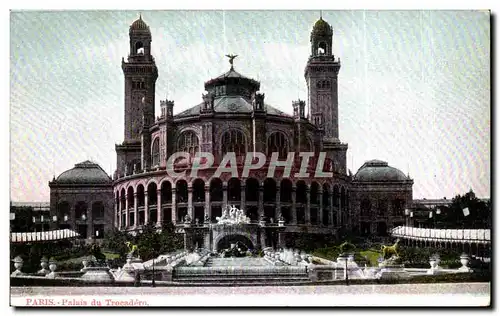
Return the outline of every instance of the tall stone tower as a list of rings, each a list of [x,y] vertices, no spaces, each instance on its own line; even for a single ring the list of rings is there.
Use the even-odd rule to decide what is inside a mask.
[[[150,29],[140,16],[130,27],[129,33],[130,39],[130,51],[127,62],[122,61],[122,68],[124,73],[125,79],[125,142],[130,143],[139,142],[141,138],[141,133],[143,121],[143,117],[151,122],[154,122],[154,107],[155,85],[158,74],[157,68],[153,57],[151,54],[151,45],[152,39]]]
[[[142,15],[137,20],[133,22],[129,29],[130,45],[130,51],[127,60],[122,59],[122,68],[124,75],[124,87],[125,91],[124,110],[124,142],[120,145],[116,145],[117,157],[117,172],[120,174],[131,174],[134,169],[142,169],[146,168],[149,161],[150,145],[149,126],[154,123],[155,103],[155,85],[158,75],[158,71],[153,57],[151,54],[151,46],[152,38],[150,30],[147,24],[142,19]]]
[[[322,139],[324,143],[339,143],[338,114],[338,85],[337,80],[340,67],[340,60],[336,60],[332,52],[332,41],[333,31],[330,25],[321,18],[315,24],[311,33],[310,39],[311,47],[311,53],[305,69],[305,77],[308,89],[308,106],[309,118],[312,123],[323,130],[323,135]]]

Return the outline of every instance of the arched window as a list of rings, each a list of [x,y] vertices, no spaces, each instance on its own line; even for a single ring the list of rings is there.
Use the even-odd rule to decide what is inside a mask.
[[[158,166],[160,163],[160,159],[159,142],[159,138],[157,138],[153,141],[152,150],[152,166]]]
[[[65,201],[61,202],[57,205],[57,219],[61,222],[67,222],[69,218],[70,214],[71,208],[69,203]]]
[[[104,219],[105,214],[104,206],[103,202],[99,201],[98,202],[94,202],[92,205],[92,214],[93,220],[100,220]]]
[[[271,156],[273,152],[277,152],[279,153],[278,157],[281,158],[286,158],[288,153],[288,140],[286,136],[281,132],[273,132],[268,138],[267,142],[268,156]]]
[[[246,152],[246,140],[244,135],[242,131],[238,130],[231,130],[227,131],[223,134],[222,141],[222,156],[229,152],[234,152],[237,157],[245,156]]]
[[[140,55],[144,54],[144,47],[143,43],[139,41],[140,42],[137,42],[135,46],[136,54],[142,54]]]
[[[371,212],[371,202],[369,199],[365,199],[361,201],[360,210],[360,215],[363,216],[369,216]]]
[[[327,44],[324,42],[320,42],[318,46],[317,54],[319,55],[323,55],[326,54],[327,50]]]
[[[141,163],[140,159],[135,159],[131,161],[127,164],[127,175],[129,175],[133,174],[133,171],[136,170],[140,170],[141,168]]]
[[[199,140],[197,136],[194,131],[185,131],[179,136],[178,141],[178,151],[182,152],[186,152],[192,155],[199,151]]]
[[[381,200],[378,201],[378,215],[385,216],[383,215],[387,215],[388,208],[388,204],[386,200],[381,199]]]

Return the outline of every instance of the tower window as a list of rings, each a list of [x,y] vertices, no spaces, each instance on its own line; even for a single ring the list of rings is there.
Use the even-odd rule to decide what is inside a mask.
[[[160,153],[159,138],[156,138],[153,143],[152,150],[152,165],[155,166],[159,165],[160,161]]]
[[[143,43],[139,41],[140,42],[137,42],[135,46],[136,54],[141,55],[145,54],[144,53],[144,47]]]
[[[324,42],[320,42],[318,46],[317,53],[319,55],[325,55],[327,52],[327,44]]]
[[[322,81],[318,81],[316,85],[318,89],[329,89],[331,88],[331,84],[330,80],[320,80]]]

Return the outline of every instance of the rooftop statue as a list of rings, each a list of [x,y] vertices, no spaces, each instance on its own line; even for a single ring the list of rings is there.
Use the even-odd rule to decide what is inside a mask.
[[[231,68],[233,68],[233,63],[235,58],[239,56],[238,55],[234,55],[230,54],[225,56],[229,58],[229,63],[231,64]]]

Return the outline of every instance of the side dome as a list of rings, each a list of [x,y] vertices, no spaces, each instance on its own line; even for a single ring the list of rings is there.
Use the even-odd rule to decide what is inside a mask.
[[[111,184],[112,180],[104,170],[97,164],[90,161],[84,161],[84,162],[76,164],[74,168],[68,170],[60,174],[55,181],[58,184]]]
[[[321,18],[314,24],[313,28],[312,33],[311,35],[320,36],[329,36],[333,35],[333,31],[330,25],[325,21]]]
[[[367,182],[395,181],[405,181],[410,180],[402,171],[396,168],[389,166],[387,162],[382,161],[378,160],[372,160],[364,163],[354,176],[354,181]]]

